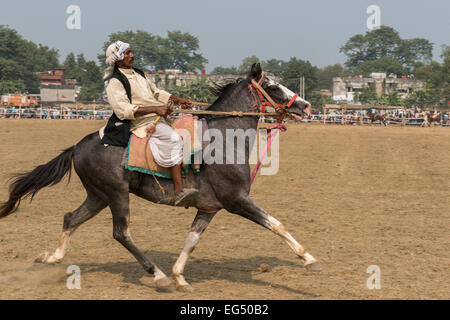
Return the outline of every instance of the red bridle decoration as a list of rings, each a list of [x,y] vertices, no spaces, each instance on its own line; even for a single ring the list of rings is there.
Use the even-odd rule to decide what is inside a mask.
[[[259,105],[261,105],[261,112],[264,113],[266,112],[266,106],[274,107],[276,111],[280,113],[280,117],[278,119],[278,123],[283,118],[287,108],[288,110],[297,98],[299,94],[295,94],[291,99],[286,105],[280,104],[275,103],[270,97],[264,90],[260,84],[264,78],[264,74],[258,82],[253,80],[248,86],[250,92],[253,96],[255,100],[254,104],[250,110],[259,110]],[[257,92],[258,98],[254,93],[253,89]]]

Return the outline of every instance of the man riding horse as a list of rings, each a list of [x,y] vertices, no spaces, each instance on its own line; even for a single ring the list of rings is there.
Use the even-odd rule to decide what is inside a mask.
[[[171,110],[164,105],[171,100],[178,103],[186,102],[156,89],[130,63],[133,57],[126,44],[117,43],[106,53],[109,67],[104,78],[108,81],[107,91],[115,113],[104,130],[105,134],[102,139],[98,131],[91,133],[47,163],[37,166],[31,171],[15,175],[9,189],[9,199],[0,205],[0,220],[17,211],[21,201],[28,196],[32,198],[43,188],[60,182],[74,168],[86,192],[86,198],[76,209],[64,215],[62,233],[57,247],[53,252],[45,251],[35,260],[48,264],[59,263],[65,258],[71,237],[78,228],[101,212],[104,208],[109,207],[112,216],[113,238],[125,247],[154,279],[156,286],[162,288],[171,288],[172,281],[136,244],[131,236],[130,219],[130,193],[157,204],[173,205],[172,200],[176,196],[172,181],[162,178],[159,185],[151,176],[140,172],[127,170],[122,163],[125,147],[112,145],[120,141],[125,145],[130,132],[123,129],[128,126],[134,133],[146,136],[146,126],[154,124],[149,120],[155,114],[167,114]],[[219,154],[217,161],[202,163],[200,171],[196,177],[196,188],[200,191],[188,205],[197,209],[197,213],[193,221],[182,250],[171,270],[178,290],[188,292],[194,290],[184,277],[184,271],[188,258],[198,244],[202,235],[213,218],[219,211],[234,214],[254,222],[281,237],[300,259],[307,271],[321,271],[322,266],[293,236],[282,223],[252,200],[250,194],[252,179],[250,172],[250,154],[257,135],[260,115],[267,106],[276,109],[277,118],[291,116],[299,121],[301,115],[309,115],[311,105],[296,94],[264,74],[259,64],[254,64],[246,77],[215,88],[218,97],[208,110],[218,115],[209,114],[204,118],[211,136],[224,138],[224,144],[214,149],[215,155]],[[156,157],[167,155],[163,137],[170,135],[157,126],[151,138],[157,139]],[[236,132],[246,132],[250,135],[241,148],[234,147],[236,135],[226,134],[231,131]],[[241,163],[223,161],[227,153],[233,159],[243,158]],[[159,191],[161,185],[166,189],[168,201],[164,202]],[[227,142],[233,147],[227,149]]]
[[[424,114],[424,120],[421,126],[426,126],[430,127],[433,123],[438,124],[442,124],[442,116],[441,112],[436,110],[432,110],[431,112],[429,111],[425,111]]]
[[[149,135],[149,128],[154,128],[149,143],[155,162],[162,167],[171,168],[175,191],[175,206],[196,196],[197,190],[184,188],[181,176],[181,164],[183,157],[183,139],[163,119],[173,111],[167,104],[172,103],[187,106],[193,106],[190,100],[174,96],[163,90],[158,89],[145,75],[141,70],[134,68],[134,55],[128,43],[117,41],[109,46],[106,51],[106,63],[109,67],[105,71],[104,79],[109,103],[113,109],[114,113],[103,130],[102,142],[105,146],[109,145],[126,147],[130,136],[130,132],[140,138],[144,138]],[[154,126],[157,115],[161,117]]]
[[[380,124],[387,126],[386,114],[385,114],[380,111],[373,108],[372,108],[368,110],[368,117],[371,123],[373,123],[376,121],[380,121]]]

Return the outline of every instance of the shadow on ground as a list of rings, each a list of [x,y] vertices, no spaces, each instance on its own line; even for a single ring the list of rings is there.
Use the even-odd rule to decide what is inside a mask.
[[[254,276],[261,273],[257,271],[260,266],[265,265],[272,274],[275,267],[286,267],[303,268],[300,264],[287,260],[283,260],[273,257],[264,257],[258,256],[240,259],[229,258],[217,261],[204,258],[196,258],[192,256],[189,260],[185,269],[185,275],[187,280],[195,287],[195,283],[199,283],[209,280],[223,280],[251,285],[266,286],[271,286],[275,288],[285,290],[292,293],[303,295],[310,298],[316,298],[320,296],[312,293],[302,291],[283,285],[275,284],[254,278]],[[150,286],[143,283],[140,279],[148,275],[143,269],[138,262],[111,262],[104,264],[79,264],[84,273],[106,272],[123,276],[123,281],[127,283],[155,288],[155,286]],[[145,251],[146,256],[151,258],[167,275],[171,274],[172,267],[178,258],[178,254],[164,251],[152,251]]]

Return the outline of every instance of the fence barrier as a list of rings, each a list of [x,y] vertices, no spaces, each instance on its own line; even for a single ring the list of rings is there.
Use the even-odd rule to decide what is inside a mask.
[[[64,107],[56,108],[14,108],[0,107],[0,118],[42,119],[69,119],[92,120],[108,120],[112,113],[112,109],[76,109]],[[341,114],[313,114],[307,119],[303,119],[302,122],[306,123],[339,124],[348,125],[371,124],[369,117],[365,116],[351,114],[344,114],[344,118]],[[397,125],[420,126],[424,125],[424,118],[420,117],[395,117],[391,116],[386,118],[388,125]],[[448,116],[439,124],[442,126],[450,126],[450,122]],[[266,122],[274,122],[277,120],[262,117],[261,121]],[[373,124],[380,124],[380,121],[375,121]]]

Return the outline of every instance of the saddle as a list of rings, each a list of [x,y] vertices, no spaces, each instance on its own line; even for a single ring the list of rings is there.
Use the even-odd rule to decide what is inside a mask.
[[[206,126],[206,122],[188,114],[173,121],[171,126],[183,139],[185,148],[189,146],[191,150],[190,154],[184,151],[183,164],[183,173],[185,176],[191,167],[195,175],[200,172],[200,164],[195,163],[194,159],[201,159],[202,145],[201,138]],[[125,168],[131,171],[136,171],[157,176],[163,178],[172,179],[170,168],[160,167],[155,161],[148,142],[150,136],[140,138],[131,133],[126,152],[126,157]]]

